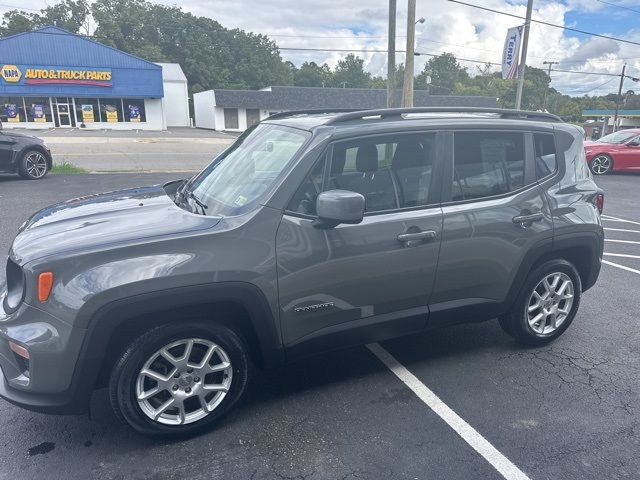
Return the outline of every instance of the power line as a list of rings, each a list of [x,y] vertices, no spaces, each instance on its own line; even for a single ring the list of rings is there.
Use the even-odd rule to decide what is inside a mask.
[[[605,35],[586,31],[569,27],[558,25],[538,20],[532,19],[531,22],[578,33],[611,40],[624,43],[640,46],[640,42],[635,42],[633,41]],[[520,19],[524,20],[525,17],[493,9],[472,4],[457,0],[447,0],[450,2],[459,4],[478,9],[498,14]]]
[[[612,82],[616,78],[611,78],[605,82],[595,87],[585,91],[578,92],[576,93],[580,93],[584,95],[592,92],[599,89],[604,86]]]
[[[611,6],[623,9],[640,14],[640,10],[636,10],[632,8],[617,4],[612,3],[602,0],[596,0],[600,3]]]
[[[587,72],[571,70],[557,69],[551,69],[551,72],[572,73],[570,74],[574,74],[591,75],[605,76],[620,77],[620,74],[617,74],[605,72]]]

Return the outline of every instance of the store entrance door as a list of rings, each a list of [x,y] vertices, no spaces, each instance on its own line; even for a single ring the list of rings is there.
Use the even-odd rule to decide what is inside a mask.
[[[72,99],[67,97],[52,97],[53,117],[55,127],[76,127],[75,114]]]

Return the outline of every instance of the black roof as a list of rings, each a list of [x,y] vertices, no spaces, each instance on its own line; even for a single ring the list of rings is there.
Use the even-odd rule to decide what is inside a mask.
[[[273,86],[263,90],[237,90],[215,89],[214,93],[216,106],[234,108],[249,108],[269,110],[298,110],[322,108],[378,109],[386,107],[386,89],[345,88],[298,87],[288,86]],[[496,97],[472,96],[456,96],[430,95],[424,90],[414,90],[414,105],[418,107],[436,106],[457,107],[477,107],[494,108],[498,105]],[[400,102],[401,91],[397,90],[396,95],[398,105]]]

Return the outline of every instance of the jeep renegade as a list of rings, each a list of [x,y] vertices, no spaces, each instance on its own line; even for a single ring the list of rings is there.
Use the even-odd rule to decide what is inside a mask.
[[[7,286],[0,291],[0,396],[17,405],[42,412],[75,413],[86,411],[93,389],[106,386],[116,415],[141,434],[160,436],[192,434],[214,425],[246,392],[253,366],[271,367],[317,352],[421,332],[438,326],[498,318],[503,329],[520,342],[539,346],[558,338],[575,319],[582,293],[594,285],[600,271],[604,237],[600,219],[604,197],[591,178],[583,146],[583,132],[550,114],[496,109],[418,108],[349,112],[339,110],[279,113],[251,128],[200,173],[187,180],[75,199],[40,210],[22,225],[10,251],[6,269]]]

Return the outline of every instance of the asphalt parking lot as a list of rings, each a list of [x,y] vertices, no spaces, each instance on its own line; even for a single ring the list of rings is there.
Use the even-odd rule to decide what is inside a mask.
[[[392,372],[367,346],[330,353],[267,372],[258,372],[249,398],[214,431],[193,439],[170,443],[144,439],[118,423],[110,411],[103,391],[95,393],[90,415],[56,417],[27,412],[0,400],[0,478],[97,479],[212,479],[284,478],[289,479],[517,479],[636,479],[640,477],[640,334],[638,328],[640,297],[640,175],[613,175],[596,179],[606,192],[604,224],[606,231],[605,260],[598,284],[584,295],[578,316],[569,330],[552,345],[535,349],[521,348],[502,332],[496,321],[458,326],[383,343],[376,351],[399,361]],[[56,175],[35,183],[0,175],[0,252],[6,253],[19,225],[32,212],[51,203],[77,195],[180,178],[179,173],[160,174]]]

